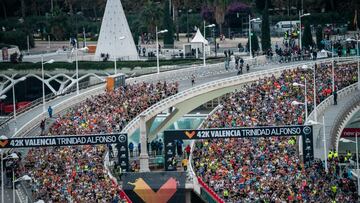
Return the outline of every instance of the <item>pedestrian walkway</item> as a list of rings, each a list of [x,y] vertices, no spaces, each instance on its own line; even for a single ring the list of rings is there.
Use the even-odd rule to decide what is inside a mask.
[[[325,121],[325,125],[326,145],[326,154],[327,156],[329,150],[335,149],[335,145],[334,147],[332,141],[333,140],[332,136],[336,136],[331,134],[331,130],[334,125],[336,125],[335,121],[337,120],[338,115],[347,104],[355,96],[360,93],[359,92],[355,90],[350,92],[350,93],[343,97],[339,97],[336,105],[333,104],[333,97],[329,98],[331,103],[329,107],[325,109],[324,113],[320,114],[318,114],[318,117],[317,122],[322,123],[322,118],[324,114]],[[325,156],[324,153],[323,129],[323,126],[321,125],[314,125],[314,129],[313,127],[314,133],[314,154],[315,158],[321,158],[323,161]]]

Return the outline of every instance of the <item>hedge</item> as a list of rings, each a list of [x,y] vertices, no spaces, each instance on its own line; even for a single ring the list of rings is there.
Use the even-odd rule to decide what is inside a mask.
[[[0,63],[0,71],[11,69],[18,70],[41,69],[41,62],[35,63],[25,62],[16,64],[8,62]],[[103,62],[83,61],[79,61],[79,68],[82,69],[96,70],[111,69],[115,66],[113,61]],[[156,60],[149,60],[147,61],[117,61],[117,69],[126,68],[130,68],[132,69],[136,67],[146,68],[147,67],[156,67]],[[183,65],[202,64],[203,61],[200,59],[176,59],[172,60],[160,60],[160,66],[169,65]],[[71,63],[63,62],[55,62],[51,64],[46,64],[46,69],[49,70],[59,69],[74,70],[75,68],[75,62]],[[224,60],[221,58],[209,58],[206,63],[216,63],[221,62]]]

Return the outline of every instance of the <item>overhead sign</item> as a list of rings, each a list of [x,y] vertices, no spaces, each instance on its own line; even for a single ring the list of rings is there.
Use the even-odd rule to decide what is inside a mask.
[[[278,127],[262,127],[244,128],[222,128],[212,129],[190,130],[171,130],[164,132],[170,136],[175,136],[179,139],[203,139],[226,138],[233,138],[256,137],[260,137],[283,136],[298,136],[308,134],[312,132],[312,126],[280,126]]]
[[[140,202],[149,203],[170,203],[185,202],[185,188],[186,172],[149,172],[145,173],[124,173],[122,177],[123,183],[123,189],[126,194],[132,202],[142,203]]]
[[[165,152],[165,170],[170,171],[176,170],[176,166],[173,166],[174,158],[176,154],[175,140],[186,140],[209,139],[236,138],[264,137],[283,136],[303,136],[303,147],[304,163],[312,161],[314,157],[313,148],[313,139],[312,126],[294,125],[292,126],[267,126],[259,127],[223,128],[210,129],[190,130],[169,130],[164,132]]]
[[[90,145],[105,144],[109,144],[122,143],[127,142],[127,134],[98,134],[94,135],[87,135],[65,136],[43,136],[35,137],[13,138],[9,138],[4,140],[0,140],[0,148],[17,148],[40,147],[62,146],[83,145]]]

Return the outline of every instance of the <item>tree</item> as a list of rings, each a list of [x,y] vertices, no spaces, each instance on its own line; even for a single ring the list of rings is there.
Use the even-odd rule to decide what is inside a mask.
[[[324,45],[325,44],[321,43],[323,39],[323,28],[320,26],[318,26],[316,30],[316,42],[318,49],[323,49],[324,47]]]
[[[179,13],[178,11],[181,4],[181,0],[174,0],[172,1],[173,5],[174,14],[176,25],[176,40],[179,41]]]
[[[215,12],[214,11],[215,19],[215,20],[219,27],[220,33],[220,34],[224,33],[222,31],[222,24],[224,23],[225,19],[226,10],[230,0],[209,0],[209,4],[210,2],[214,8]]]
[[[251,42],[252,50],[257,51],[259,50],[259,43],[258,38],[255,32],[252,32],[251,40],[252,40]],[[247,46],[248,51],[249,49],[249,41],[248,39]]]
[[[310,24],[307,22],[305,22],[304,33],[302,37],[302,44],[303,48],[308,48],[313,47],[314,44],[311,31]]]
[[[159,8],[159,5],[153,1],[148,0],[144,6],[141,12],[140,17],[140,21],[144,27],[146,27],[149,32],[154,33],[155,33],[155,27],[159,25],[160,25],[160,20],[162,16],[162,10],[160,6]]]
[[[172,19],[170,15],[169,8],[169,1],[165,1],[164,8],[164,16],[163,27],[169,31],[164,35],[164,46],[169,45],[172,47],[174,43],[173,34],[173,23]]]
[[[261,35],[262,51],[266,51],[271,48],[270,28],[269,23],[269,17],[268,8],[269,0],[265,0],[265,6],[263,10],[262,20]]]

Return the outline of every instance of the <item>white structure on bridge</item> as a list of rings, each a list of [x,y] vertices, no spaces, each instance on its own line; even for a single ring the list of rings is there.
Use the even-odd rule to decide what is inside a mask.
[[[136,60],[139,58],[131,32],[128,23],[120,0],[108,0],[106,6],[102,22],[99,38],[97,45],[95,56],[95,60],[101,59],[101,54],[108,54],[111,59],[119,58],[122,60]]]

